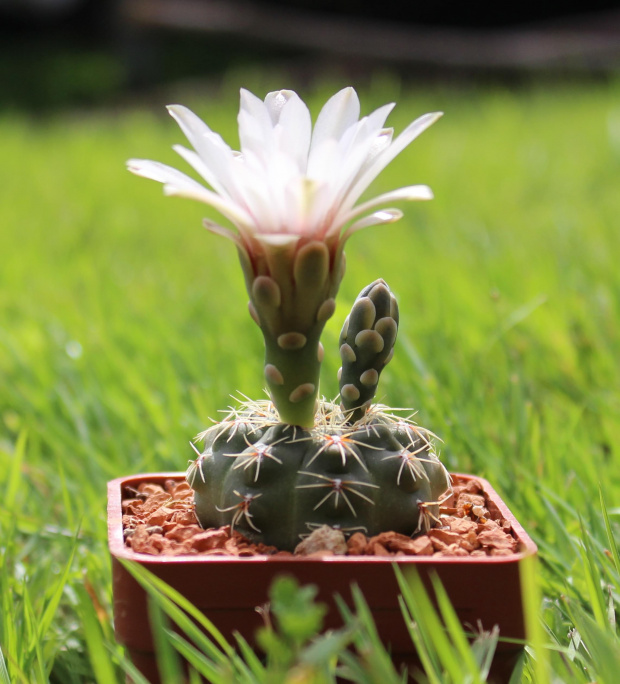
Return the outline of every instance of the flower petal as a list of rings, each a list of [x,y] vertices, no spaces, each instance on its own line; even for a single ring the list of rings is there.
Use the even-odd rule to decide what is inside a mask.
[[[268,93],[264,101],[266,109],[269,114],[273,127],[275,127],[280,121],[284,109],[290,100],[295,97],[299,99],[296,93],[290,90],[280,90]]]
[[[214,133],[200,118],[187,108],[180,105],[169,105],[168,111],[178,124],[185,135],[196,151],[208,170],[205,175],[201,174],[210,185],[218,192],[223,192],[236,201],[241,201],[241,194],[237,184],[235,175],[231,173],[231,164],[235,158],[231,149],[218,134]]]
[[[369,167],[354,184],[347,196],[347,202],[350,207],[355,203],[362,193],[387,165],[416,138],[442,116],[442,112],[436,112],[423,115],[410,124],[392,143],[392,144],[376,157]]]
[[[211,187],[219,193],[228,196],[226,189],[220,183],[218,178],[200,156],[195,152],[186,148],[181,145],[173,145],[173,150],[182,157]]]
[[[169,196],[177,196],[195,199],[211,206],[228,219],[237,227],[242,234],[254,232],[256,228],[251,218],[244,209],[228,199],[217,194],[202,186],[191,178],[183,173],[162,163],[147,160],[131,159],[127,164],[129,170],[134,174],[157,181],[164,184],[164,193]]]
[[[264,102],[247,90],[241,88],[240,95],[240,108],[238,118],[239,135],[241,150],[244,154],[251,149],[255,154],[260,155],[262,149],[269,149],[272,143],[273,131],[273,123]]]
[[[201,185],[181,171],[162,163],[149,160],[137,159],[130,159],[127,163],[128,170],[136,175],[150,179],[162,183],[168,183],[191,188],[204,189]]]
[[[312,131],[312,124],[310,112],[305,104],[296,94],[292,93],[285,105],[282,107],[279,119],[274,131],[278,148],[293,158],[300,173],[305,174],[307,169],[308,157]]]
[[[379,108],[369,116],[365,117],[348,128],[337,143],[336,150],[325,149],[327,141],[323,144],[324,152],[330,153],[331,158],[323,160],[323,168],[319,169],[315,167],[315,171],[322,171],[322,175],[314,175],[330,183],[332,190],[332,204],[340,206],[351,188],[369,166],[373,159],[391,143],[391,129],[382,129],[386,119],[394,105],[390,104]],[[353,202],[347,202],[345,209],[349,209]]]
[[[310,158],[326,139],[331,139],[339,140],[348,128],[358,121],[360,113],[360,104],[356,91],[351,87],[347,87],[332,96],[323,107],[315,124],[310,152]]]
[[[208,231],[213,233],[224,237],[231,240],[239,247],[243,247],[243,243],[239,236],[231,230],[220,225],[207,219],[203,219],[203,225]]]
[[[175,120],[188,140],[200,155],[203,140],[208,139],[223,150],[230,152],[231,150],[219,134],[213,132],[205,122],[193,112],[183,105],[169,105],[167,108],[170,114]]]
[[[346,214],[338,218],[340,223],[344,224],[363,213],[380,205],[384,205],[396,201],[416,201],[431,200],[434,196],[431,188],[426,185],[416,185],[405,187],[388,192],[371,199],[364,203],[356,206]]]
[[[354,207],[360,196],[377,175],[441,114],[428,114],[414,121],[393,141],[393,129],[383,127],[394,104],[383,105],[361,120],[359,100],[354,88],[345,88],[329,99],[320,112],[313,132],[310,111],[296,93],[287,89],[269,93],[263,101],[248,91],[241,89],[238,121],[241,152],[235,152],[194,113],[178,104],[168,108],[194,149],[177,145],[173,148],[214,190],[207,188],[183,173],[165,165],[143,160],[130,160],[129,167],[134,173],[162,182],[166,194],[192,198],[213,207],[237,227],[240,235],[209,220],[205,224],[208,229],[231,239],[250,253],[255,249],[258,260],[275,273],[295,249],[300,237],[322,240],[342,245],[351,234],[365,227],[395,221],[403,215],[397,209],[378,209],[391,201],[431,199],[433,195],[427,186],[410,186],[382,194]]]
[[[219,195],[197,184],[198,188],[192,188],[169,183],[164,185],[164,193],[168,196],[184,197],[202,202],[212,207],[229,220],[237,227],[242,235],[253,235],[256,230],[256,226],[249,215],[240,207],[227,201]]]
[[[298,242],[301,236],[292,234],[272,233],[274,234],[257,234],[255,237],[258,241],[266,245],[277,247],[290,246]]]
[[[403,214],[399,209],[383,209],[359,220],[350,226],[344,233],[341,239],[341,243],[344,244],[353,233],[364,228],[376,225],[380,225],[392,223],[402,218]]]

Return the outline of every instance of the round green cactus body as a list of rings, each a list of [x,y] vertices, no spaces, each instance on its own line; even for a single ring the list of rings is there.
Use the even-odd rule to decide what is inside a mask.
[[[205,447],[188,469],[187,480],[195,491],[195,511],[204,528],[230,525],[255,542],[293,551],[303,538],[322,526],[340,529],[345,535],[359,531],[371,536],[387,531],[413,535],[438,521],[440,498],[450,487],[449,475],[434,452],[432,434],[409,420],[400,418],[386,407],[372,403],[380,374],[391,358],[399,322],[398,304],[386,283],[379,278],[360,292],[340,334],[340,404],[315,399],[322,351],[318,338],[325,322],[333,312],[332,288],[317,288],[310,277],[318,263],[326,264],[324,251],[312,243],[300,251],[296,262],[297,296],[284,306],[280,288],[273,279],[262,275],[254,280],[252,307],[266,339],[265,377],[269,380],[271,401],[246,402],[200,436]]]
[[[449,487],[449,476],[435,454],[429,432],[376,406],[371,407],[362,419],[353,424],[341,406],[322,400],[313,429],[303,429],[279,422],[272,402],[248,402],[203,434],[204,450],[188,468],[187,479],[195,491],[196,513],[203,527],[217,527],[228,524],[255,542],[275,546],[282,550],[291,550],[314,529],[323,525],[339,528],[346,534],[359,531],[371,536],[389,530],[410,535],[431,525],[438,516],[439,498]]]

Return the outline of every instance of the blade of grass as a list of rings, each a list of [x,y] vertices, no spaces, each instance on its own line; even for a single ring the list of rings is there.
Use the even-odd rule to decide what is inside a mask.
[[[111,648],[108,644],[108,651],[112,650],[114,652],[114,656],[117,660],[120,668],[132,684],[151,684],[130,660],[122,653],[116,652],[119,650],[118,645],[114,644]]]
[[[426,647],[427,652],[434,662],[434,671],[438,675],[442,670],[451,681],[459,682],[462,673],[461,664],[455,654],[453,645],[432,603],[425,587],[417,571],[413,568],[408,568],[406,576],[396,565],[395,570],[399,587],[409,613],[418,629]]]
[[[523,595],[526,633],[532,658],[534,678],[536,684],[551,684],[548,654],[545,643],[544,632],[540,616],[541,599],[538,578],[538,564],[535,556],[530,556],[523,559],[520,565],[520,576]]]
[[[437,576],[433,576],[431,580],[441,616],[462,667],[471,678],[471,682],[483,682],[480,673],[480,663],[475,658],[462,625],[442,584]],[[492,660],[497,640],[497,634],[493,637],[480,635],[476,640],[481,655],[481,659],[486,661]]]
[[[74,515],[74,511],[75,505],[72,501],[67,485],[66,476],[62,458],[56,458],[56,467],[58,475],[61,491],[63,503],[63,509],[66,515],[67,527],[72,530],[77,527]]]
[[[0,684],[11,684],[3,653],[2,647],[0,644]]]
[[[265,666],[261,660],[242,635],[238,633],[233,633],[242,657],[247,664],[252,674],[256,679],[261,680],[265,675]]]
[[[569,601],[567,605],[567,609],[581,637],[589,655],[589,659],[586,665],[591,681],[599,681],[604,683],[617,681],[620,670],[620,644],[616,635],[607,628],[602,627],[578,605]]]
[[[207,617],[180,593],[144,568],[136,564],[123,561],[124,565],[148,593],[150,597],[181,630],[210,658],[224,668],[228,663],[234,667],[235,675],[241,682],[251,677],[251,671],[239,656],[233,647]],[[196,623],[202,627],[207,634],[200,629]]]
[[[183,595],[141,566],[127,561],[121,561],[125,567],[148,593],[153,599],[157,600],[167,613],[188,635],[192,639],[216,661],[225,662],[226,657],[232,658],[236,655],[234,649],[222,634],[204,614],[197,609]],[[221,649],[216,648],[213,643],[196,626],[188,616],[197,622],[214,640]]]
[[[440,666],[438,660],[433,652],[429,651],[427,642],[423,637],[419,626],[415,621],[406,601],[401,594],[399,597],[399,605],[408,630],[409,635],[415,648],[417,656],[420,660],[424,672],[431,684],[442,684],[442,675]]]
[[[599,493],[600,503],[604,521],[608,544],[615,569],[620,577],[620,555],[614,534],[612,530],[607,507],[604,498],[601,485],[599,483]]]
[[[168,637],[171,644],[176,650],[189,664],[196,672],[204,677],[209,682],[213,684],[228,684],[231,680],[231,674],[230,669],[226,666],[216,666],[213,662],[208,660],[206,656],[193,646],[178,633],[171,632]],[[237,680],[240,682],[245,680]]]
[[[59,575],[55,583],[51,586],[50,596],[38,626],[38,639],[42,641],[50,628],[55,616],[69,578],[72,567],[77,546],[79,531],[75,537],[70,551],[68,559],[62,571]]]
[[[15,509],[17,496],[21,479],[21,470],[24,459],[27,441],[27,432],[23,429],[19,434],[11,460],[11,464],[8,473],[8,477],[6,481],[3,503],[3,507],[10,511]]]
[[[331,672],[339,654],[343,652],[352,641],[355,627],[350,627],[341,629],[318,636],[309,644],[304,648],[299,657],[300,662],[318,668],[324,667]]]
[[[601,576],[595,561],[595,555],[589,540],[589,536],[584,527],[583,522],[581,522],[581,532],[583,545],[580,551],[585,581],[588,593],[590,605],[597,623],[602,630],[609,626],[607,619],[606,612],[605,598],[601,590]]]
[[[500,637],[499,628],[495,625],[490,632],[486,631],[476,637],[471,645],[471,650],[475,661],[479,671],[479,679],[483,681],[487,681]]]
[[[104,642],[103,633],[89,594],[82,586],[76,585],[74,589],[78,599],[79,613],[88,652],[93,671],[97,684],[117,684],[118,682],[109,654]]]
[[[183,675],[181,663],[176,650],[171,644],[172,634],[169,628],[168,618],[158,604],[156,600],[149,596],[148,601],[148,610],[155,651],[155,655],[160,678],[164,682],[172,684],[180,684],[183,680]]]
[[[352,630],[352,640],[356,650],[356,656],[348,650],[343,651],[340,657],[341,666],[338,670],[339,677],[363,684],[377,682],[384,684],[398,684],[401,680],[395,669],[391,659],[378,635],[374,621],[363,596],[356,585],[352,585],[351,589],[355,611],[355,615],[339,594],[334,597],[346,628]]]
[[[29,647],[27,654],[26,668],[31,674],[35,682],[45,683],[48,679],[45,669],[44,660],[41,653],[41,640],[37,639],[37,626],[36,617],[31,598],[30,593],[24,581],[23,590],[23,609],[24,619],[26,626],[26,633],[29,637],[28,642]]]

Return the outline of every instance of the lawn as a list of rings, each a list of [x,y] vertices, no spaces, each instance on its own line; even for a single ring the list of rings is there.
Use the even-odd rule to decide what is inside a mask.
[[[398,104],[389,121],[398,131],[423,112],[442,110],[446,116],[407,149],[373,185],[374,194],[407,184],[428,183],[435,191],[435,201],[403,206],[405,218],[396,225],[359,232],[347,245],[348,266],[336,312],[323,337],[326,353],[321,391],[328,396],[337,395],[338,331],[359,289],[383,276],[400,299],[401,325],[395,358],[383,375],[380,390],[388,404],[415,407],[418,421],[443,438],[442,458],[451,471],[475,473],[490,480],[540,547],[540,562],[535,572],[542,626],[521,678],[525,681],[615,682],[620,666],[620,561],[613,538],[620,528],[620,268],[620,84],[535,84],[525,87],[406,87],[386,77],[360,91],[364,112],[394,99]],[[59,114],[42,119],[0,114],[0,258],[0,683],[123,681],[111,625],[110,567],[106,544],[105,485],[108,479],[143,471],[183,470],[192,454],[188,441],[225,408],[236,390],[253,397],[262,395],[262,340],[246,309],[247,297],[232,245],[200,228],[207,207],[162,195],[160,187],[125,172],[124,161],[137,156],[183,166],[170,147],[184,138],[162,107]],[[245,81],[232,74],[221,88],[188,95],[184,101],[235,147],[238,86],[247,85],[260,95],[275,84],[254,74]],[[314,113],[339,84],[300,89]]]

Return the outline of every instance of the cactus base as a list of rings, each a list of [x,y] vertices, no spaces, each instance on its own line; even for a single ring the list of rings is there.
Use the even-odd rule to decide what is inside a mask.
[[[271,401],[244,401],[230,411],[226,418],[200,435],[204,448],[190,464],[185,477],[195,492],[196,515],[204,528],[229,524],[251,540],[291,551],[316,528],[325,525],[340,529],[347,535],[359,530],[370,536],[389,530],[411,535],[431,527],[437,519],[440,499],[450,487],[449,475],[435,453],[432,433],[380,405],[373,405],[358,421],[350,422],[350,415],[337,404],[323,399],[319,404],[313,429],[305,429],[281,423]]]

